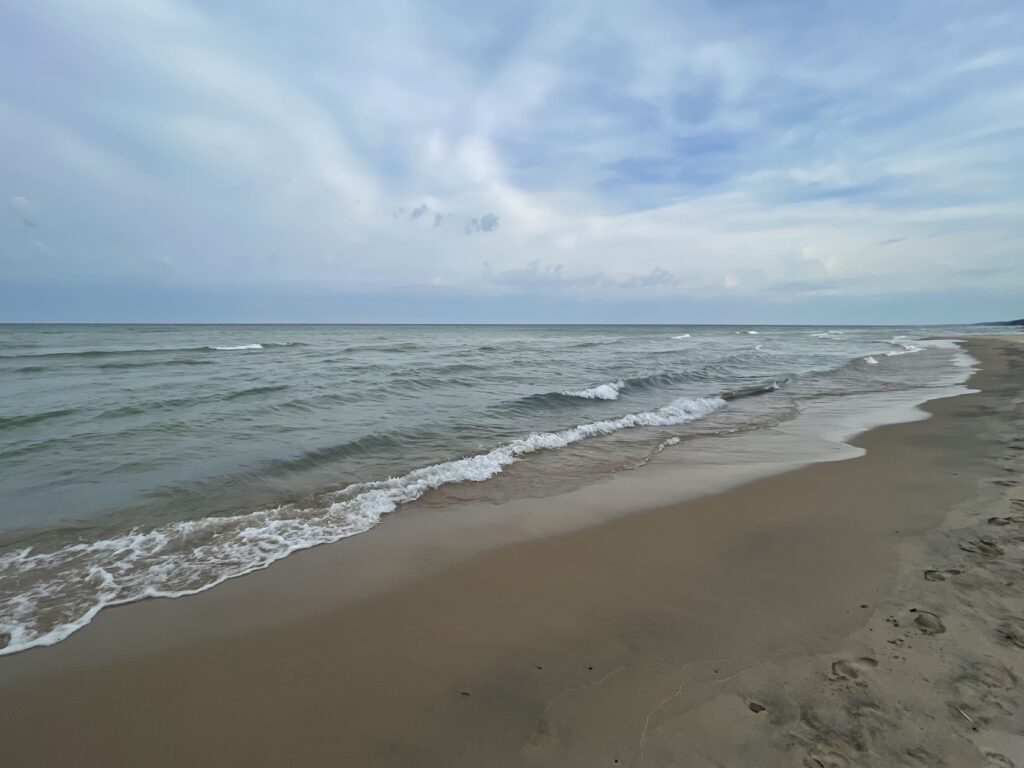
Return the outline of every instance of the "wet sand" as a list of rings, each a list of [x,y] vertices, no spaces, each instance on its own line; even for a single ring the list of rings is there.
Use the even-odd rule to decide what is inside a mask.
[[[268,604],[280,599],[269,584],[290,582],[295,604],[303,560],[196,598],[129,605],[64,643],[0,660],[0,753],[11,766],[641,766],[993,766],[1024,765],[1024,493],[1017,483],[1024,460],[1024,346],[1004,339],[970,342],[983,368],[970,382],[980,393],[929,402],[929,420],[877,428],[852,441],[867,454],[760,479],[733,490],[608,520],[593,527],[513,543],[327,609],[302,611],[231,633],[181,632],[184,638],[122,653],[114,629],[128,624],[161,627],[160,616],[200,615],[235,590],[254,606],[265,584]],[[329,590],[320,567],[314,592]]]

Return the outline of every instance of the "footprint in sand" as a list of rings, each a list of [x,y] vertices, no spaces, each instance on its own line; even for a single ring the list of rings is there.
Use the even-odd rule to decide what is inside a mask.
[[[970,666],[970,672],[978,683],[988,689],[1015,690],[1018,686],[1018,678],[1012,670],[1004,665],[993,662],[979,662]]]
[[[980,539],[976,541],[970,541],[960,544],[960,549],[973,554],[979,554],[985,557],[993,558],[1000,557],[1004,555],[1003,549],[990,539]]]
[[[1000,753],[985,752],[986,764],[989,768],[1015,768],[1015,764],[1008,758]]]
[[[996,630],[999,637],[1002,641],[1014,646],[1024,649],[1024,627],[1016,626],[1009,624],[1002,624]]]
[[[858,679],[865,672],[878,666],[878,661],[870,657],[862,657],[854,659],[841,659],[832,663],[831,668],[832,676],[839,679],[854,680]]]
[[[1012,700],[1014,692],[1019,689],[1019,680],[1012,670],[998,663],[982,661],[965,665],[958,676],[953,682],[952,688],[957,698],[950,703],[950,714],[957,718],[962,717],[967,719],[975,730],[996,720],[1014,717],[1014,713],[1017,708]]]
[[[927,611],[916,609],[910,609],[911,612],[917,614],[914,619],[914,623],[923,634],[930,635],[936,635],[945,632],[945,626],[937,614]]]
[[[805,758],[804,763],[805,768],[847,768],[850,764],[848,760],[843,756],[835,752],[823,752],[814,751]]]
[[[947,577],[957,576],[961,574],[961,571],[957,569],[936,570],[925,570],[923,573],[925,580],[936,582],[945,581]]]

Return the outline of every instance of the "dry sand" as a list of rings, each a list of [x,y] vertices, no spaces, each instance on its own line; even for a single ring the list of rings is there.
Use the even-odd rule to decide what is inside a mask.
[[[202,637],[117,661],[60,664],[84,639],[0,660],[0,754],[9,766],[804,766],[1024,766],[1024,502],[1018,480],[1024,459],[1022,392],[1024,347],[1002,339],[970,343],[984,367],[971,382],[981,393],[928,403],[929,420],[878,428],[853,441],[868,451],[859,459],[810,466],[723,493],[480,554],[433,575],[322,614],[213,639]],[[123,620],[160,609],[160,601],[118,609]],[[52,671],[28,676],[17,672],[53,660]]]

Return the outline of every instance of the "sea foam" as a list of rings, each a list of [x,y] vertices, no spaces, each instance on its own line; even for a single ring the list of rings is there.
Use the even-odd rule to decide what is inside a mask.
[[[266,567],[296,551],[358,535],[375,526],[383,516],[443,485],[486,481],[523,457],[539,451],[560,449],[589,438],[609,435],[628,428],[673,426],[699,419],[726,405],[725,399],[715,398],[679,398],[661,408],[583,424],[559,431],[533,433],[479,454],[423,467],[398,477],[353,484],[319,498],[312,507],[289,504],[244,514],[180,521],[149,530],[135,529],[116,537],[74,543],[52,551],[37,551],[30,546],[0,556],[0,583],[19,584],[19,592],[0,599],[0,655],[55,644],[88,624],[104,607],[132,602],[151,597],[180,597],[204,591],[228,580]]]
[[[612,382],[581,390],[566,390],[559,393],[566,396],[588,399],[617,400],[619,396],[621,389],[625,386],[624,381],[620,381]]]
[[[897,336],[885,342],[896,348],[889,351],[885,352],[885,356],[892,357],[923,351],[924,347],[905,341],[905,337],[901,336]]]

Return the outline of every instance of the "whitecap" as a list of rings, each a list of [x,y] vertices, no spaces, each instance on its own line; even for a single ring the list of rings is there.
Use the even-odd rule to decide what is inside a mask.
[[[896,336],[886,342],[896,348],[885,353],[886,356],[891,357],[923,351],[923,347],[916,344],[905,341],[906,336]]]
[[[625,386],[624,381],[620,381],[612,382],[581,390],[566,390],[561,392],[562,395],[587,399],[591,399],[614,400],[618,399],[621,389]]]
[[[609,435],[624,429],[647,426],[662,427],[678,425],[704,417],[727,404],[720,397],[692,399],[680,398],[659,409],[579,425],[562,431],[533,433],[479,454],[420,468],[398,477],[354,484],[319,498],[314,506],[285,505],[243,514],[179,521],[151,530],[135,529],[117,537],[75,543],[53,551],[36,551],[28,547],[0,556],[0,583],[27,585],[17,593],[0,598],[0,635],[7,639],[0,656],[33,647],[54,645],[88,624],[102,608],[152,597],[180,597],[204,591],[225,581],[264,568],[294,552],[360,534],[374,527],[384,515],[446,484],[484,481],[502,472],[505,467],[536,451],[559,449],[588,438]]]
[[[258,343],[248,344],[233,346],[215,346],[207,347],[210,349],[221,351],[232,351],[251,350],[264,349],[263,345]]]
[[[879,364],[878,360],[873,356],[870,355],[863,358],[864,362],[871,365],[875,365]]]
[[[691,334],[687,333],[683,334],[677,335],[670,337],[675,340],[680,340],[684,339],[691,338]]]

